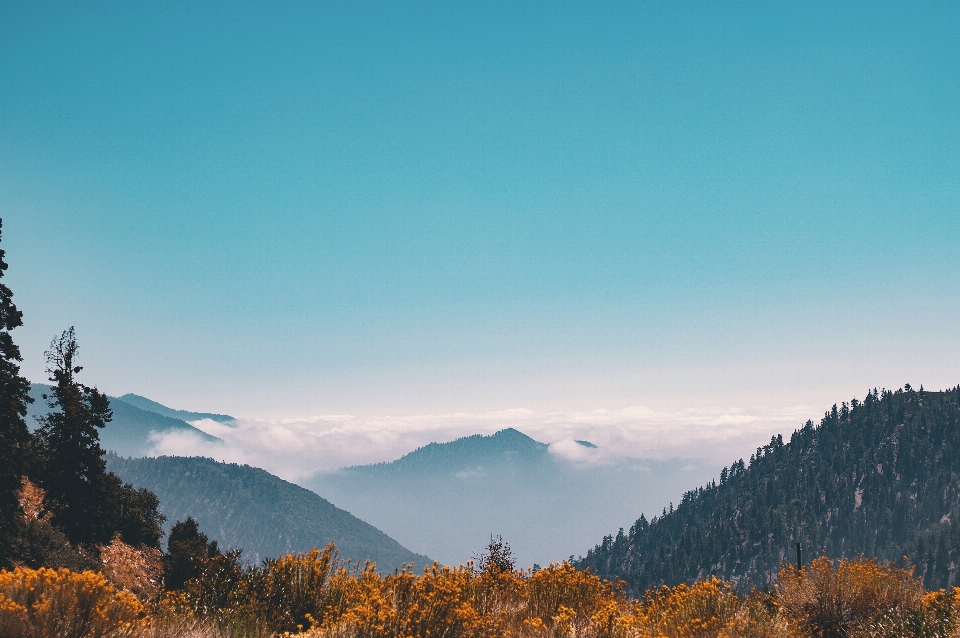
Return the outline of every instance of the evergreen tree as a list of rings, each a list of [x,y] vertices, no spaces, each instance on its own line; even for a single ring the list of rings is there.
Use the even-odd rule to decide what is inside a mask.
[[[14,550],[14,546],[21,527],[22,513],[18,497],[30,444],[31,436],[25,422],[26,405],[33,400],[28,395],[30,383],[19,374],[22,357],[10,334],[11,330],[22,325],[22,314],[13,303],[11,289],[0,282],[0,567],[9,566]],[[8,266],[4,260],[5,252],[0,248],[0,279]]]
[[[76,365],[78,346],[73,326],[53,340],[50,350],[46,352],[50,380],[55,384],[51,396],[44,395],[53,411],[40,419],[41,425],[38,431],[42,458],[36,473],[39,485],[46,490],[47,507],[53,514],[53,523],[63,531],[73,544],[92,544],[109,542],[114,531],[116,505],[107,474],[103,450],[100,446],[98,430],[113,418],[107,396],[75,380],[75,375],[83,369]]]
[[[208,537],[200,531],[197,522],[190,516],[184,521],[177,521],[171,530],[168,541],[168,551],[164,558],[164,586],[171,590],[179,590],[183,588],[187,581],[199,577],[208,561],[221,555],[216,541],[208,541]]]

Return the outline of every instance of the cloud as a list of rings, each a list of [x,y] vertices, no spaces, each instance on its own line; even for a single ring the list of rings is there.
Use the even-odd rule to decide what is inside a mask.
[[[193,426],[221,439],[210,443],[190,434],[170,433],[155,436],[152,455],[199,455],[261,467],[288,480],[295,481],[346,466],[393,460],[416,448],[435,441],[444,442],[472,434],[490,434],[510,426],[550,446],[550,453],[579,465],[602,463],[620,457],[656,459],[680,458],[701,459],[725,464],[749,455],[777,433],[790,434],[813,410],[801,406],[773,411],[707,408],[660,412],[642,405],[622,409],[541,413],[521,408],[493,412],[370,418],[347,415],[326,415],[309,418],[264,420],[242,419],[228,425],[210,420],[192,421]],[[599,446],[594,450],[575,441],[585,439]]]

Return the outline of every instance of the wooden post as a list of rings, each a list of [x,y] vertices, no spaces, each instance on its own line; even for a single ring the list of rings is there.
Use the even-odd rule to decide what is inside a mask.
[[[801,546],[800,542],[797,542],[796,547],[796,568],[798,572],[802,570],[802,561]]]

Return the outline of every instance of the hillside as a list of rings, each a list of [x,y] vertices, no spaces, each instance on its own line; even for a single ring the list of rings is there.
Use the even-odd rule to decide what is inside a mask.
[[[895,392],[869,393],[863,402],[853,401],[827,412],[818,427],[809,421],[785,443],[777,436],[746,463],[741,460],[721,473],[720,480],[685,494],[677,509],[648,521],[642,516],[628,532],[606,537],[578,563],[606,577],[623,577],[635,593],[662,583],[673,584],[714,574],[747,585],[769,583],[780,562],[794,560],[796,542],[801,542],[805,556],[853,557],[859,554],[891,561],[906,555],[930,588],[956,584],[960,552],[960,387],[942,392],[914,391],[909,385]]]
[[[205,433],[182,420],[139,408],[123,400],[110,397],[110,406],[113,412],[113,419],[99,433],[102,448],[124,456],[143,456],[149,453],[153,446],[151,436],[162,433],[173,432],[189,433],[203,439],[213,441],[219,439]],[[42,395],[51,393],[50,385],[34,383],[31,387],[30,395],[36,400],[28,408],[27,423],[30,430],[35,430],[38,425],[35,417],[40,416],[50,411]]]
[[[463,564],[487,545],[491,534],[502,535],[510,544],[520,564],[528,566],[562,560],[587,547],[612,526],[628,525],[639,512],[658,512],[662,504],[679,498],[684,488],[713,476],[719,469],[685,461],[660,462],[599,456],[594,464],[573,463],[550,452],[548,446],[510,427],[490,436],[475,435],[444,443],[431,443],[389,463],[353,467],[315,477],[304,484],[382,530],[416,552],[427,553],[447,564]]]
[[[411,562],[421,566],[430,562],[428,558],[411,552],[379,530],[335,506],[311,491],[287,482],[260,469],[242,465],[220,463],[204,458],[167,457],[132,459],[108,455],[108,469],[136,487],[146,487],[159,496],[162,511],[167,517],[167,532],[174,522],[192,516],[208,536],[225,548],[242,548],[246,557],[254,562],[286,553],[324,547],[332,541],[336,543],[341,557],[358,560],[371,559],[381,568],[389,571]]]
[[[194,421],[204,419],[209,419],[220,422],[225,423],[235,420],[233,416],[211,413],[201,413],[175,409],[170,408],[150,399],[136,394],[129,393],[121,396],[119,400],[145,411],[155,413],[160,415],[185,421]]]

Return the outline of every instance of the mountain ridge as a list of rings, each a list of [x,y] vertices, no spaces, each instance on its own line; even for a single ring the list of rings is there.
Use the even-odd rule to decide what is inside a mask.
[[[160,510],[167,517],[166,532],[176,520],[192,516],[212,540],[217,540],[221,547],[243,549],[245,556],[256,561],[292,552],[303,552],[335,542],[341,557],[359,561],[371,558],[380,569],[389,571],[414,562],[420,568],[433,562],[427,557],[410,551],[380,530],[331,503],[314,492],[283,480],[259,468],[232,463],[221,463],[209,458],[167,456],[132,459],[110,454],[107,458],[107,468],[138,488],[145,486],[160,498]]]
[[[101,446],[122,456],[144,456],[154,448],[154,442],[151,437],[162,433],[178,432],[195,436],[204,441],[219,441],[217,437],[210,435],[182,420],[147,411],[114,397],[109,397],[113,418],[99,433]],[[52,393],[52,387],[46,384],[31,383],[30,396],[34,398],[34,402],[28,406],[27,423],[30,430],[34,431],[40,426],[36,418],[50,412],[42,395]]]
[[[222,423],[226,423],[237,420],[233,417],[228,415],[212,413],[193,412],[184,410],[170,408],[157,402],[137,394],[128,393],[116,398],[140,409],[162,415],[167,417],[179,419],[186,422],[206,419],[210,419]]]

